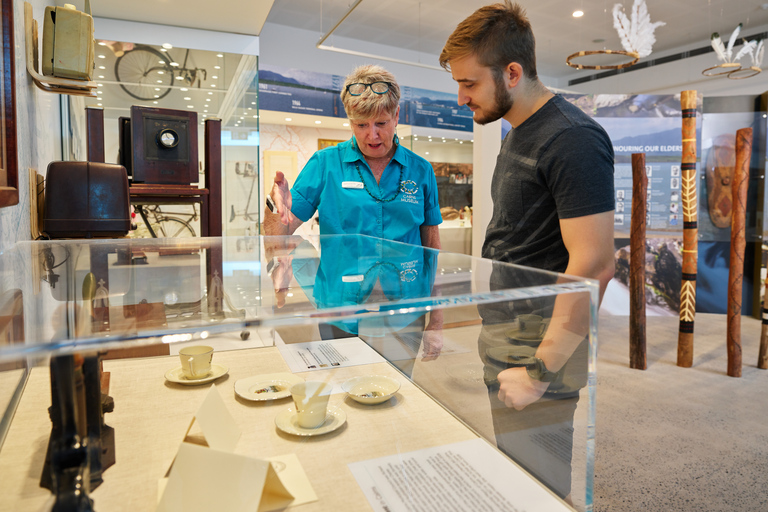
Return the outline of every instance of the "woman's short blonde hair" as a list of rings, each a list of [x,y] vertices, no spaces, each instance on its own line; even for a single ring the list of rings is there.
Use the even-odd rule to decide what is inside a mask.
[[[376,117],[385,112],[394,117],[398,109],[400,97],[400,89],[393,74],[378,65],[364,65],[357,68],[346,77],[341,93],[341,99],[348,118],[353,119],[370,119]],[[364,83],[368,84],[381,81],[387,82],[391,85],[385,94],[376,94],[370,88],[366,88],[362,95],[354,96],[348,93],[347,86],[354,83]]]

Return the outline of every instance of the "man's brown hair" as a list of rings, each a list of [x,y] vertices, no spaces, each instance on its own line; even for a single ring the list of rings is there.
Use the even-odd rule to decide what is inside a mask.
[[[537,75],[535,53],[535,40],[530,23],[522,6],[508,0],[504,2],[480,8],[458,25],[447,41],[438,60],[443,68],[449,69],[451,60],[465,57],[473,53],[481,65],[492,68],[497,74],[511,62],[516,62],[521,65],[528,79],[535,79]]]

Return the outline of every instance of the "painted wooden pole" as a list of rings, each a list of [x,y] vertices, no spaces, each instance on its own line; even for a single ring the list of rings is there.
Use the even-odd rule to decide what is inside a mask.
[[[727,350],[728,362],[727,375],[734,377],[742,377],[741,318],[743,278],[744,267],[746,206],[749,172],[752,149],[752,128],[747,128],[736,131],[736,163],[732,185],[733,203],[731,223],[731,243],[728,290],[727,343]]]
[[[681,165],[682,187],[683,224],[683,255],[679,333],[678,342],[677,365],[683,367],[691,367],[693,360],[693,339],[696,297],[697,251],[698,232],[697,225],[696,158],[696,117],[697,95],[696,91],[682,91],[681,96],[682,118],[682,154]]]
[[[631,220],[630,251],[630,271],[629,275],[630,295],[630,368],[643,370],[647,369],[646,345],[645,273],[647,194],[647,178],[644,153],[636,153],[631,156],[633,182]]]

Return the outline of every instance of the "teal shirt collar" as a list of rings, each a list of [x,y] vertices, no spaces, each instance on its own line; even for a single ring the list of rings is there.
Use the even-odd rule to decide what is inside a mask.
[[[353,135],[352,138],[344,144],[348,144],[344,152],[343,161],[346,163],[353,163],[360,160],[364,161],[364,157],[357,144],[355,137]],[[392,160],[397,161],[400,165],[405,166],[407,165],[407,154],[405,149],[400,144],[397,134],[394,134],[394,142],[396,146],[396,150],[393,156]]]

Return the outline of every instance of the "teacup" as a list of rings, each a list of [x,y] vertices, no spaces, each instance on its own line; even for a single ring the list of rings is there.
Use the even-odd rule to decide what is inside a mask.
[[[316,381],[307,381],[293,385],[290,390],[296,409],[298,425],[303,428],[317,428],[323,424],[327,415],[327,407],[333,386],[329,383]]]
[[[542,333],[544,325],[542,316],[532,314],[519,314],[518,319],[519,333],[521,337],[532,338],[539,337]]]
[[[185,378],[193,380],[203,378],[210,374],[211,368],[212,357],[214,349],[209,346],[202,346],[196,346],[186,347],[180,350],[179,354],[181,362],[182,372]]]

